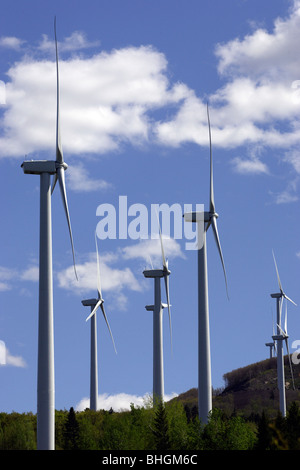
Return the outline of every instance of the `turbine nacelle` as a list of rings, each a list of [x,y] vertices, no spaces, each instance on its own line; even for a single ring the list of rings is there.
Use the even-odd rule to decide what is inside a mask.
[[[297,306],[297,304],[291,299],[287,296],[283,290],[281,282],[277,265],[274,253],[274,251],[272,251],[274,261],[277,277],[280,294],[279,293],[275,294],[271,294],[271,297],[275,298],[282,297],[283,297],[290,302]]]
[[[278,341],[287,339],[289,336],[285,334],[279,334],[281,335],[276,335],[272,336],[273,341],[274,340],[277,340]]]
[[[146,308],[145,309],[148,311],[154,311],[155,307],[155,305],[148,305],[144,307]],[[167,308],[168,308],[168,304],[164,303],[161,303],[161,307],[162,309]]]
[[[281,298],[282,296],[282,294],[280,293],[274,293],[269,295],[273,298]]]
[[[172,272],[167,269],[152,269],[150,270],[145,270],[143,271],[143,275],[147,278],[155,278],[157,277],[161,278],[167,275],[171,275],[169,274]]]
[[[90,299],[82,300],[82,305],[85,306],[95,307],[99,300],[99,299],[92,298],[94,299]]]
[[[211,216],[210,212],[204,212],[188,212],[183,214],[184,220],[187,222],[210,222],[211,218]]]
[[[27,160],[22,163],[21,168],[23,168],[24,175],[25,174],[32,174],[37,175],[43,173],[55,174],[56,172],[56,161],[42,160]]]

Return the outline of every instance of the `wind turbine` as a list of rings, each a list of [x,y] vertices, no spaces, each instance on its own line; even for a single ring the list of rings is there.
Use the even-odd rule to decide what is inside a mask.
[[[90,361],[90,409],[97,411],[98,387],[98,376],[97,353],[97,326],[96,311],[100,306],[104,318],[111,336],[111,337],[115,351],[116,352],[115,344],[111,330],[105,312],[103,303],[104,303],[101,292],[101,287],[100,268],[99,257],[96,234],[95,232],[96,253],[97,259],[97,281],[98,299],[92,299],[82,300],[82,305],[91,307],[91,312],[85,321],[91,320],[91,338]]]
[[[25,174],[40,175],[40,230],[39,253],[39,316],[38,339],[38,367],[37,390],[37,450],[53,450],[55,446],[55,410],[54,395],[55,391],[54,380],[54,355],[53,332],[53,285],[52,262],[52,236],[51,213],[51,191],[50,176],[54,174],[55,182],[58,178],[67,220],[71,242],[75,274],[77,278],[72,234],[65,187],[64,171],[68,168],[63,159],[60,137],[59,112],[59,87],[58,60],[56,30],[56,20],[54,24],[56,53],[57,93],[56,152],[56,161],[42,160],[36,160],[24,161],[21,165]]]
[[[277,310],[277,334],[273,336],[273,340],[277,341],[277,370],[278,380],[279,398],[280,410],[283,417],[287,416],[286,415],[286,408],[285,385],[284,358],[283,351],[283,341],[284,339],[288,350],[288,345],[287,341],[288,337],[287,332],[287,312],[286,310],[285,323],[285,327],[283,331],[281,324],[281,319],[282,307],[283,299],[285,299],[295,305],[296,305],[294,301],[287,296],[283,290],[279,275],[278,269],[274,253],[273,251],[273,257],[277,276],[278,284],[280,292],[278,293],[271,294],[271,298],[276,298]],[[292,368],[290,358],[289,351],[288,352],[291,372],[293,384],[294,387],[294,381]]]
[[[273,354],[273,353],[275,346],[275,342],[273,341],[274,342],[265,343],[266,346],[269,347],[270,351],[270,359],[274,357]]]
[[[274,339],[273,342],[269,342],[264,344],[268,347],[269,347],[270,353],[270,359],[274,357],[274,354],[273,354],[276,350],[276,343]],[[274,327],[274,321],[273,323],[273,334],[272,339],[275,334]]]
[[[184,214],[185,221],[190,222],[196,222],[198,226],[198,326],[198,405],[199,417],[202,423],[206,424],[208,422],[209,414],[212,408],[211,362],[210,341],[209,314],[208,283],[207,276],[207,260],[206,233],[211,225],[213,231],[225,277],[226,290],[228,295],[227,280],[224,261],[218,233],[216,219],[219,217],[215,210],[214,192],[213,185],[213,173],[212,150],[210,122],[208,104],[207,106],[207,114],[209,133],[210,157],[210,199],[209,212],[193,212]],[[204,221],[204,229],[202,234],[200,228],[201,228]],[[201,243],[199,240],[201,236]]]
[[[172,346],[172,336],[169,291],[169,276],[171,272],[168,267],[168,261],[165,257],[161,231],[158,220],[159,230],[159,234],[161,246],[163,269],[158,269],[144,270],[143,273],[146,278],[154,278],[154,305],[149,305],[145,307],[147,311],[153,311],[153,399],[154,405],[164,400],[164,372],[163,349],[162,317],[163,309],[167,307],[169,315],[169,322],[171,338],[171,348]],[[164,278],[167,301],[167,304],[162,303],[161,298],[161,278]]]

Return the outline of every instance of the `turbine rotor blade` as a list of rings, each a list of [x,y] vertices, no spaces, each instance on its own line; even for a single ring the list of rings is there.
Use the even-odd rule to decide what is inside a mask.
[[[212,149],[211,130],[209,112],[209,107],[207,102],[207,116],[208,122],[209,136],[210,156],[210,211],[211,213],[215,213],[214,193],[213,186],[213,172],[212,153]]]
[[[102,299],[99,299],[94,308],[86,319],[86,322],[94,315],[99,307],[103,301]]]
[[[67,199],[65,184],[65,176],[64,171],[65,171],[62,167],[58,167],[57,170],[57,175],[59,182],[60,189],[67,221],[69,230],[70,238],[72,250],[73,262],[76,279],[78,280],[77,272],[76,269],[75,256],[73,240],[71,226],[70,218],[69,213]]]
[[[283,294],[284,298],[292,303],[296,306],[298,305],[284,293]]]
[[[164,272],[164,276],[166,292],[167,301],[169,318],[169,322],[171,341],[171,350],[172,348],[172,337],[171,316],[170,308],[169,289],[169,279],[168,277],[170,273],[168,267],[168,262],[165,257],[163,243],[161,229],[158,215],[156,210],[156,213],[158,221],[160,239],[162,256]]]
[[[274,253],[274,251],[272,250],[274,262],[277,275],[278,285],[281,293],[283,293],[283,291],[280,279],[277,265]]]
[[[293,389],[295,390],[295,386],[294,379],[293,369],[290,355],[288,343],[288,339],[286,338],[285,337],[285,341],[288,355],[290,368],[292,380],[293,385]]]
[[[287,301],[286,303],[285,316],[285,320],[284,329],[286,336],[287,334]]]
[[[172,333],[171,316],[170,306],[169,289],[169,279],[168,275],[166,275],[164,276],[166,292],[168,310],[169,320],[170,336],[171,346],[171,350],[173,350],[172,341]]]
[[[285,339],[286,335],[286,334],[282,328],[278,323],[277,326],[280,331],[281,334]]]
[[[65,183],[65,177],[64,173],[65,169],[63,166],[64,163],[61,142],[60,129],[59,106],[59,78],[58,55],[58,51],[56,29],[56,16],[54,20],[55,50],[56,50],[56,67],[57,89],[57,109],[56,132],[56,162],[60,164],[57,168],[56,173],[53,181],[51,194],[54,190],[54,189],[58,180],[59,184],[65,212],[67,220],[69,231],[71,243],[73,260],[74,269],[76,278],[78,280],[76,268],[74,247],[71,226],[69,213],[67,199]]]
[[[115,352],[117,355],[117,351],[116,349],[114,340],[109,324],[107,317],[105,313],[103,302],[103,300],[100,305],[102,312],[104,318],[110,334],[112,341]]]
[[[227,278],[226,274],[225,265],[221,248],[221,246],[218,233],[217,225],[215,216],[212,216],[211,219],[211,224],[212,226],[215,239],[219,253],[223,269],[225,279],[226,289],[228,300],[229,298],[228,291]]]
[[[158,221],[159,233],[161,248],[162,257],[163,263],[163,267],[168,270],[168,265],[166,261],[164,250],[163,244],[162,237],[161,229],[158,214],[156,210],[157,219]]]
[[[98,249],[97,239],[96,232],[95,233],[95,241],[96,247],[97,265],[97,283],[98,295],[99,299],[102,299],[101,288],[101,284],[100,269],[100,265]]]
[[[54,25],[55,42],[56,56],[56,64],[57,86],[57,112],[56,133],[56,161],[60,163],[63,163],[63,155],[61,143],[60,127],[60,123],[59,102],[59,77],[58,56],[58,48],[57,44],[56,27],[56,18],[55,16]]]
[[[100,305],[102,312],[103,316],[109,331],[112,341],[115,352],[117,353],[114,340],[104,308],[104,301],[102,297],[101,290],[101,286],[100,267],[99,256],[96,231],[95,234],[96,253],[97,259],[97,283],[98,297],[99,299],[93,310],[87,318],[86,321],[88,321],[96,312]]]

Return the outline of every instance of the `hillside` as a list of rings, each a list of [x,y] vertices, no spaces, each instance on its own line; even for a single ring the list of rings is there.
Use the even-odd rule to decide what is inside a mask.
[[[271,418],[277,415],[279,407],[279,395],[277,385],[277,358],[271,358],[229,372],[224,375],[225,388],[221,391],[214,391],[213,396],[213,407],[218,408],[230,415],[234,412],[245,417],[262,413],[263,409]],[[300,405],[300,365],[293,364],[293,368],[295,387],[295,391],[293,389],[288,357],[289,356],[285,356],[285,374],[287,409],[294,400]],[[193,388],[177,397],[192,414],[197,406],[197,389]]]

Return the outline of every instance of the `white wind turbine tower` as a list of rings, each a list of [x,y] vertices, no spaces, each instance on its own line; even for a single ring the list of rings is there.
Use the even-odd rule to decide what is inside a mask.
[[[212,154],[211,133],[208,104],[207,107],[207,113],[209,133],[210,153],[210,203],[209,212],[193,212],[184,214],[185,221],[190,222],[196,222],[198,225],[198,322],[198,407],[199,417],[202,423],[206,424],[208,422],[209,414],[212,408],[211,362],[210,341],[209,314],[208,284],[207,275],[207,262],[206,233],[209,227],[212,226],[224,273],[227,293],[228,297],[226,272],[218,233],[216,220],[218,216],[215,210],[213,183],[213,173]],[[200,228],[203,221],[205,225],[204,230],[202,235]]]
[[[293,384],[294,386],[294,381],[292,367],[288,348],[287,319],[287,312],[286,310],[285,323],[285,327],[283,331],[281,324],[281,319],[283,299],[285,299],[296,305],[295,302],[288,297],[283,290],[280,279],[274,252],[273,253],[273,257],[276,270],[277,278],[280,292],[278,293],[271,294],[271,298],[276,298],[277,308],[277,334],[273,336],[273,340],[277,342],[277,372],[278,378],[279,400],[280,410],[283,417],[287,416],[286,415],[286,408],[285,385],[284,358],[283,349],[283,340],[286,342],[289,358],[291,372]]]
[[[163,308],[167,307],[169,315],[169,322],[171,338],[171,348],[172,346],[172,339],[171,318],[169,292],[169,276],[171,272],[168,268],[168,262],[165,257],[161,231],[158,220],[163,265],[163,269],[158,269],[144,270],[143,273],[146,278],[154,278],[154,305],[145,306],[147,311],[153,311],[153,402],[156,404],[164,400],[164,372],[163,349],[163,330],[162,326]],[[167,301],[167,304],[162,303],[161,298],[161,284],[160,279],[164,277]]]
[[[98,387],[98,374],[97,351],[97,325],[96,310],[100,307],[111,337],[115,351],[116,352],[115,344],[111,330],[105,312],[103,303],[105,302],[102,297],[101,288],[100,265],[99,261],[99,257],[96,234],[95,232],[96,253],[97,259],[97,281],[98,299],[91,299],[83,300],[82,303],[85,306],[91,306],[91,312],[85,321],[91,320],[91,334],[90,357],[90,409],[97,411]]]
[[[52,263],[52,238],[51,215],[51,192],[50,175],[54,175],[54,182],[53,189],[58,178],[71,241],[75,274],[77,278],[72,234],[67,201],[64,174],[67,167],[64,161],[60,139],[59,108],[59,81],[56,30],[56,24],[54,23],[56,54],[57,94],[56,152],[56,161],[42,160],[23,161],[22,167],[25,174],[31,174],[40,175],[40,230],[39,263],[39,316],[38,339],[38,367],[37,390],[37,450],[53,450],[55,446],[55,405],[54,396],[55,392],[54,379],[54,355],[53,332],[53,286]]]

